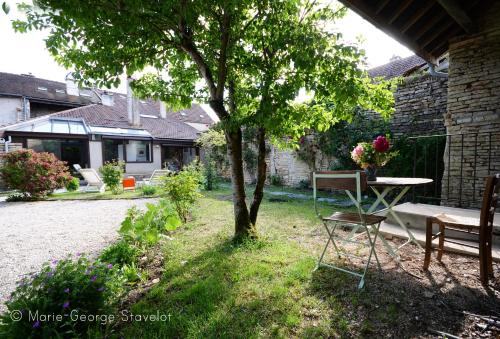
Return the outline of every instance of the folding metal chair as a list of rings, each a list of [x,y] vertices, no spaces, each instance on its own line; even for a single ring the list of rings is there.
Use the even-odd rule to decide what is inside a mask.
[[[316,268],[323,266],[329,267],[355,276],[360,278],[358,286],[359,290],[364,287],[366,273],[373,255],[380,270],[380,264],[375,249],[375,245],[381,223],[386,217],[363,213],[361,205],[361,194],[367,188],[366,177],[365,173],[361,171],[329,171],[327,172],[313,172],[313,187],[314,205],[316,213],[323,223],[328,235],[328,240],[320,257]],[[317,203],[318,193],[318,189],[330,190],[344,190],[354,203],[357,209],[356,213],[346,212],[334,212],[332,215],[325,217],[319,213]],[[337,266],[333,264],[324,263],[323,258],[331,242],[339,258],[342,256],[351,257],[366,260],[366,264],[361,273],[343,268]],[[369,250],[368,259],[348,252],[341,248],[340,243],[348,243],[367,246]],[[336,233],[340,226],[350,226],[360,229],[361,233],[351,232],[344,237]],[[363,241],[358,238],[366,234],[368,241]],[[356,197],[354,197],[351,191],[355,192]]]

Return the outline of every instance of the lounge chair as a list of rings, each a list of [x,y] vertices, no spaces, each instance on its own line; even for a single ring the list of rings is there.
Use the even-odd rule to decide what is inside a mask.
[[[170,175],[172,173],[170,170],[164,169],[166,170],[154,170],[150,178],[144,180],[144,185],[148,185],[157,186],[161,185],[162,180],[161,179],[162,177]]]
[[[74,165],[74,167],[82,176],[87,183],[87,186],[83,188],[86,192],[95,191],[102,193],[105,191],[105,184],[98,174],[94,169],[90,168],[83,169],[78,165]]]

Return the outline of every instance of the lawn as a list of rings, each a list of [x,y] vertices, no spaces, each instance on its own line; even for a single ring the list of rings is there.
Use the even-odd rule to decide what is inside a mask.
[[[117,194],[113,194],[110,190],[108,190],[102,193],[98,192],[82,192],[78,191],[72,192],[56,193],[49,195],[46,200],[102,200],[125,199],[148,198],[152,198],[160,196],[156,194],[148,196],[143,195],[142,191],[139,188],[134,191],[122,191]]]
[[[314,270],[316,259],[325,241],[322,227],[315,216],[311,200],[279,202],[271,201],[266,195],[258,220],[260,240],[235,247],[230,240],[233,233],[231,195],[228,187],[214,192],[206,193],[194,211],[193,220],[173,234],[173,239],[165,241],[158,256],[164,256],[164,271],[158,283],[128,308],[132,314],[169,314],[169,320],[144,323],[138,321],[122,323],[115,330],[126,338],[187,337],[224,337],[231,338],[284,337],[414,337],[425,335],[429,329],[438,329],[453,333],[462,332],[467,323],[466,317],[460,312],[464,310],[477,313],[486,312],[500,305],[498,298],[489,296],[477,286],[447,285],[447,275],[438,274],[428,279],[418,279],[397,268],[387,259],[381,272],[373,268],[368,275],[366,288],[360,291],[356,288],[357,280],[343,273],[327,269]],[[405,260],[420,260],[415,249],[409,247]],[[445,260],[451,266],[459,260],[452,256],[446,256]]]

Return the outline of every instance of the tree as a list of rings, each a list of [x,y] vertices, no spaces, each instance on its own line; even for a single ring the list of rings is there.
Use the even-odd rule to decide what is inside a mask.
[[[14,22],[14,28],[21,32],[33,29],[50,28],[50,35],[46,41],[47,48],[63,66],[75,68],[77,80],[99,86],[117,85],[121,74],[131,75],[148,67],[156,68],[157,74],[149,74],[134,82],[134,89],[137,94],[161,99],[174,108],[188,107],[193,99],[208,102],[220,119],[227,143],[228,156],[231,164],[236,239],[256,236],[257,215],[262,198],[266,173],[265,154],[265,137],[278,142],[296,141],[308,127],[322,131],[341,119],[349,119],[356,105],[388,115],[392,106],[392,94],[383,83],[371,83],[359,66],[363,55],[357,48],[340,42],[340,34],[330,31],[331,23],[346,13],[345,8],[329,6],[315,0],[180,0],[146,1],[124,0],[115,1],[99,0],[36,0],[37,7],[21,5],[26,12],[26,20]],[[242,163],[242,127],[251,127],[257,129],[257,179],[252,202],[247,206]],[[302,88],[309,93],[310,99],[300,103],[296,101]]]

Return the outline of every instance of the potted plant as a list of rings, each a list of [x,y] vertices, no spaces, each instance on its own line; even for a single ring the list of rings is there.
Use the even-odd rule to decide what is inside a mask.
[[[376,181],[376,171],[387,164],[389,160],[396,156],[399,152],[391,150],[390,140],[388,136],[378,136],[371,142],[362,142],[358,143],[351,153],[351,157],[355,163],[365,170],[368,181]]]

